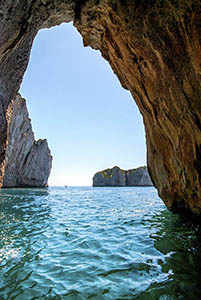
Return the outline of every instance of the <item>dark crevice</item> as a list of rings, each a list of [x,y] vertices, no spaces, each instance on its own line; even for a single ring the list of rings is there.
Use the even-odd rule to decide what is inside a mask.
[[[199,129],[200,131],[201,129],[201,124],[200,120],[197,115],[196,113],[192,113],[194,118],[195,123]]]
[[[18,35],[14,41],[3,51],[3,55],[4,54],[8,51],[14,49],[15,47],[24,35],[26,32],[29,25],[29,23],[25,20],[28,20],[30,15],[31,15],[32,9],[34,5],[35,1],[36,0],[32,0],[30,4],[29,13],[27,17],[27,15],[25,16],[23,22],[22,20],[20,31]]]
[[[82,9],[88,1],[89,0],[77,0],[75,4],[75,10],[74,8],[75,16],[75,21],[79,21],[81,17],[81,13]]]
[[[125,185],[128,186],[128,171],[126,171],[125,174]]]
[[[11,50],[16,47],[14,46],[17,45],[17,44],[24,35],[26,31],[26,27],[24,23],[21,27],[20,31],[16,39],[3,51],[3,54],[7,52],[9,50]]]
[[[151,100],[148,94],[145,86],[143,82],[143,78],[144,76],[139,63],[138,61],[138,70],[141,77],[141,84],[142,90],[143,90],[145,95],[151,105]],[[142,63],[143,59],[141,56],[140,63],[141,61]]]
[[[197,125],[198,129],[201,130],[201,122],[199,118],[196,113],[195,114],[192,110],[192,100],[190,98],[182,88],[182,90],[183,94],[188,104],[194,120],[196,125]]]
[[[139,104],[139,109],[140,107],[141,106],[143,110],[150,114],[151,114],[151,112],[149,108],[144,104],[143,97],[137,90],[136,88],[133,88],[133,94],[136,94],[134,95],[133,95],[135,100],[136,96],[138,97],[140,103]]]
[[[111,44],[112,45],[116,55],[119,59],[123,59],[120,48],[119,47],[115,40],[113,38],[111,33],[107,27],[106,26],[105,33],[105,37]]]
[[[24,167],[26,164],[29,156],[33,148],[33,145],[32,145],[24,160],[23,167],[22,169],[24,169]]]
[[[194,166],[198,173],[199,179],[201,182],[201,145],[196,145],[196,160],[194,162]]]

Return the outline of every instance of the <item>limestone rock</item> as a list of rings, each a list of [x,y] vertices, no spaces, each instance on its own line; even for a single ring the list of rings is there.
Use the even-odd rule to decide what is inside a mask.
[[[132,169],[124,172],[126,172],[127,181],[126,179],[126,185],[129,186],[153,186],[153,184],[149,175],[147,167],[143,166],[145,167],[141,167],[134,169]]]
[[[126,184],[126,176],[125,171],[122,170],[118,167],[116,166],[111,169],[107,169],[102,171],[95,174],[93,178],[93,186],[125,186]]]
[[[146,167],[140,167],[136,169],[127,170],[123,170],[116,166],[111,169],[107,169],[96,173],[93,178],[93,186],[151,186],[153,185],[149,176],[149,175],[148,171]]]
[[[26,105],[26,101],[18,94],[16,98],[10,102],[7,114],[8,132],[7,144],[3,169],[3,176],[2,187],[43,187],[47,185],[47,181],[51,170],[52,163],[52,159],[48,145],[46,140],[41,140],[35,141],[33,132]]]

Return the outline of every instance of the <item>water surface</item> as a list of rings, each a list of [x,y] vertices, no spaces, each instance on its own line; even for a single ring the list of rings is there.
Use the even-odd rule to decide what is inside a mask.
[[[107,188],[77,187],[66,188],[28,189],[4,189],[0,191],[0,300],[14,299],[19,300],[50,299],[60,300],[71,299],[113,299],[128,299],[157,299],[161,300],[170,299],[188,299],[197,300],[201,298],[201,238],[199,226],[184,223],[179,217],[168,212],[159,198],[155,189],[151,187]]]

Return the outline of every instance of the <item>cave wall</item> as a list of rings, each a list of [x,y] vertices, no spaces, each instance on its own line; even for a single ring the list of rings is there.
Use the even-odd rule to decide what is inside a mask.
[[[159,194],[169,209],[181,213],[190,212],[197,215],[201,213],[201,106],[200,102],[201,90],[200,80],[201,74],[201,24],[200,20],[201,12],[201,3],[197,0],[152,0],[148,1],[140,0],[87,0],[83,1],[53,0],[17,1],[5,0],[0,2],[0,104],[0,163],[4,162],[6,139],[6,120],[5,115],[9,102],[15,95],[20,86],[21,81],[28,62],[32,43],[37,31],[42,28],[54,26],[63,22],[74,21],[74,24],[83,37],[84,45],[101,51],[104,58],[108,61],[124,88],[129,89],[143,116],[146,134],[148,166],[153,183],[157,187]]]
[[[201,94],[200,77],[201,73],[201,32],[200,19],[201,5],[200,1],[171,1],[100,1],[98,6],[94,8],[93,1],[88,1],[83,9],[79,20],[74,23],[82,35],[85,44],[101,50],[103,57],[107,59],[120,80],[121,84],[131,92],[143,116],[146,133],[148,164],[150,174],[159,194],[169,209],[182,213],[191,212],[199,215],[201,211],[201,188],[200,184],[201,174],[200,164],[201,122],[200,98]]]
[[[53,0],[49,1],[43,0],[33,0],[29,1],[23,0],[16,1],[10,0],[0,0],[0,186],[2,186],[3,178],[2,170],[4,169],[7,138],[7,125],[6,114],[10,101],[14,99],[19,89],[26,69],[29,61],[30,53],[33,41],[38,31],[42,28],[47,28],[65,22],[73,21],[75,3],[72,1]]]

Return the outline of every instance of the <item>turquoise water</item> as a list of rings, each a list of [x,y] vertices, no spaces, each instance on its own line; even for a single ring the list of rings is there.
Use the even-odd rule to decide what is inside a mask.
[[[143,188],[112,188],[70,187],[69,188],[29,189],[5,189],[0,191],[0,300],[9,299],[25,300],[42,299],[126,299],[157,299],[161,300],[170,299],[201,299],[201,240],[200,227],[189,224],[184,224],[180,218],[168,212],[159,198],[155,189],[151,187]]]

